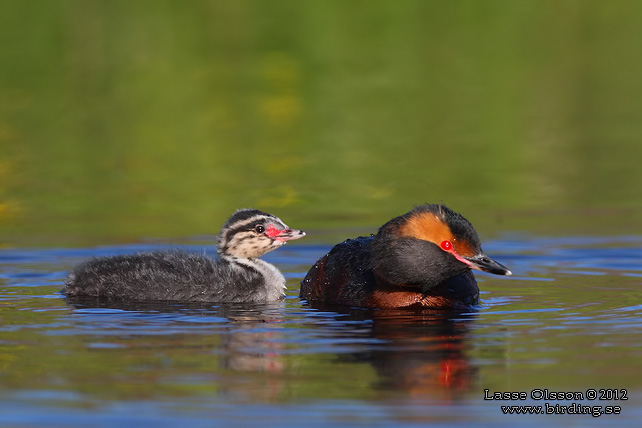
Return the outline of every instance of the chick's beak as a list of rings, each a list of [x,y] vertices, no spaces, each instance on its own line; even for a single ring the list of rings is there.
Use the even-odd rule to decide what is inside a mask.
[[[466,260],[471,268],[494,274],[499,275],[504,275],[508,276],[512,275],[512,272],[504,266],[484,254],[480,254],[472,257],[461,257]]]
[[[294,229],[285,229],[278,232],[279,233],[273,238],[279,241],[286,242],[291,240],[295,240],[305,237],[306,233],[300,230]]]

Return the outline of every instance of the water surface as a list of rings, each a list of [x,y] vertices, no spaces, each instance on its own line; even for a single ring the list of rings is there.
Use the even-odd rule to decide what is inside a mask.
[[[515,275],[507,278],[478,274],[484,304],[471,313],[390,310],[382,311],[314,307],[298,300],[298,284],[311,264],[331,247],[302,242],[290,245],[265,257],[284,271],[290,288],[285,302],[259,305],[114,304],[102,307],[88,302],[66,302],[58,293],[67,269],[87,257],[162,248],[167,245],[155,243],[74,249],[7,249],[0,251],[0,408],[2,426],[194,426],[417,426],[432,424],[447,426],[541,424],[556,426],[636,426],[642,414],[642,381],[639,376],[642,349],[639,339],[642,328],[642,237],[535,238],[526,236],[509,236],[485,243],[485,251],[510,267]],[[581,405],[621,406],[620,415],[503,415],[500,405],[570,405],[578,400],[484,401],[484,391],[528,392],[539,389],[554,392],[583,392],[602,389],[626,390],[628,400],[582,401]],[[182,246],[201,252],[203,237]]]

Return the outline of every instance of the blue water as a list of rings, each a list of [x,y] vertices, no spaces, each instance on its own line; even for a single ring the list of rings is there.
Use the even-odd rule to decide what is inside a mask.
[[[284,302],[262,305],[212,305],[154,304],[95,306],[66,302],[58,293],[69,267],[89,257],[165,248],[168,244],[155,242],[81,249],[41,249],[21,248],[0,250],[0,426],[25,427],[268,426],[492,426],[638,426],[642,413],[642,236],[535,238],[527,236],[507,236],[484,244],[485,251],[513,271],[513,278],[478,274],[483,303],[476,311],[465,313],[386,311],[313,307],[298,299],[298,284],[309,267],[331,247],[300,241],[270,254],[265,258],[279,267],[288,279],[288,296]],[[620,406],[619,415],[503,415],[501,405],[570,405],[576,401],[554,400],[496,401],[484,400],[484,389],[530,393],[536,389],[565,392],[583,392],[602,389],[625,390],[628,400],[581,400],[584,406]],[[182,247],[202,252],[208,237],[195,239]]]

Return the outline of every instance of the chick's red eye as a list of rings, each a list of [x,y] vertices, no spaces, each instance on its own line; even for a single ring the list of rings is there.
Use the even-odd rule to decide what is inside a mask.
[[[447,240],[441,242],[440,247],[445,251],[451,251],[453,247],[451,242]]]
[[[260,225],[258,225],[255,227],[255,231],[258,233],[264,233],[265,231],[265,230],[264,226]]]

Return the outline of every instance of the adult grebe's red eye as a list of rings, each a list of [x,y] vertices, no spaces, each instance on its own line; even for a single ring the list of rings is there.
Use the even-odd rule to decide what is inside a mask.
[[[440,245],[443,250],[448,252],[452,250],[453,247],[451,242],[447,240],[446,240],[442,242],[441,243]]]

